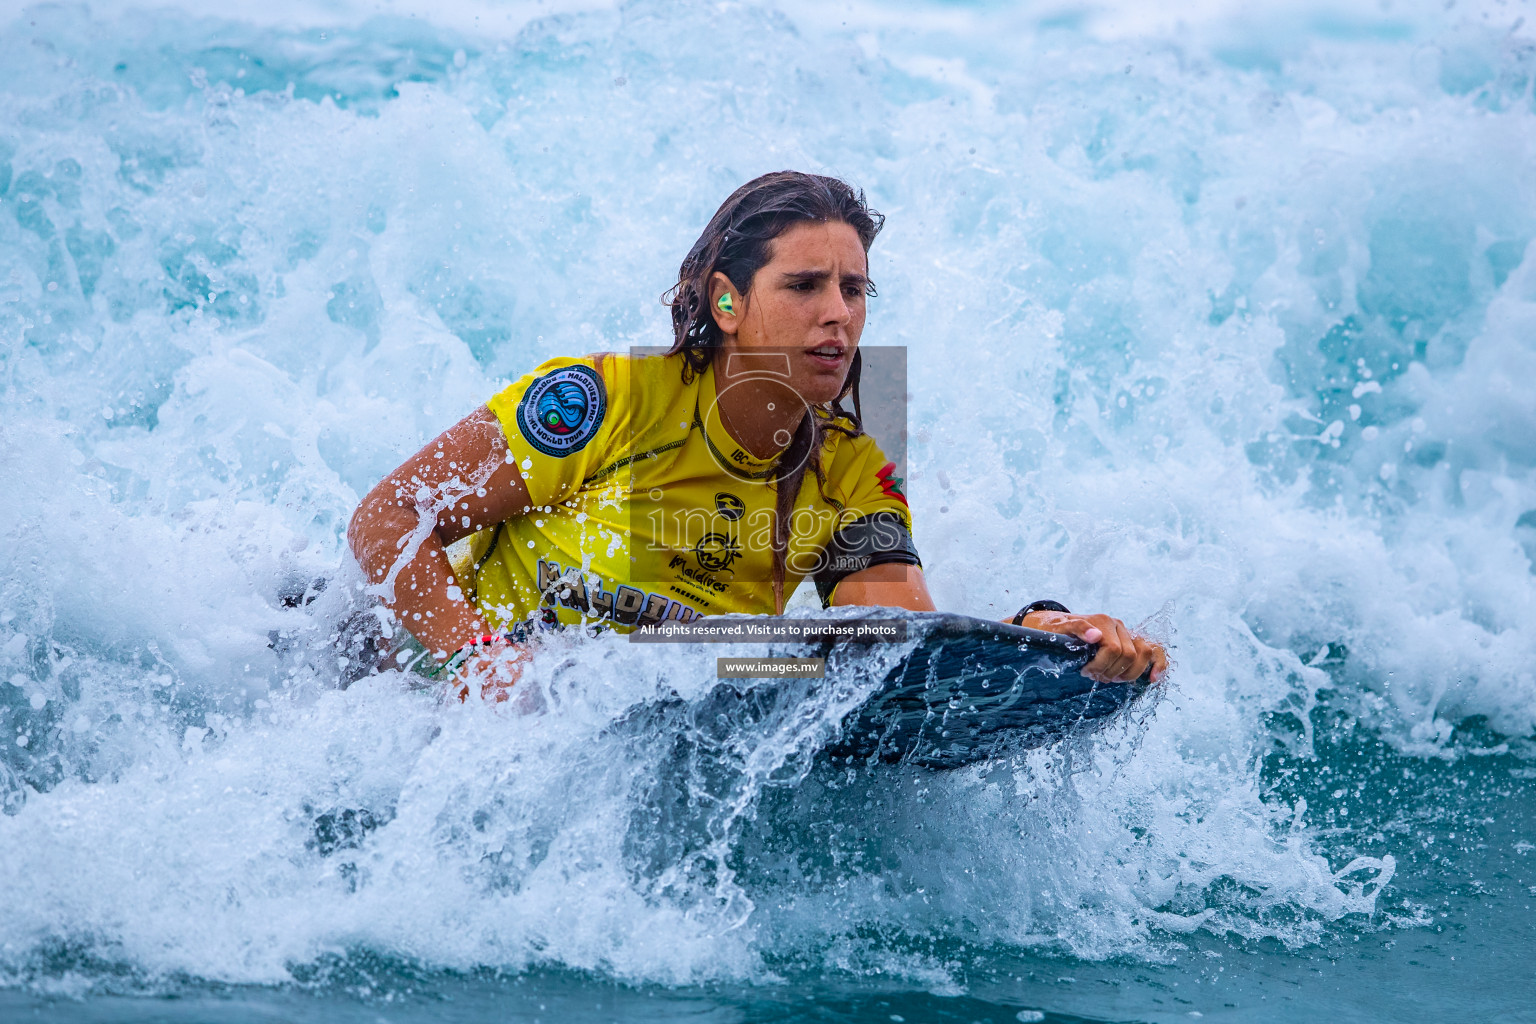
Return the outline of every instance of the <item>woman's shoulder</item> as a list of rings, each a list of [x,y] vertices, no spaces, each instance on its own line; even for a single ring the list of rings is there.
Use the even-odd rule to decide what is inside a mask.
[[[581,355],[565,355],[548,358],[496,392],[486,403],[506,431],[540,432],[535,420],[549,420],[558,436],[549,441],[549,448],[560,449],[577,429],[592,436],[632,436],[669,411],[677,401],[665,384],[681,375],[675,364],[670,377],[666,371],[671,360],[620,352],[600,352]]]
[[[882,510],[894,511],[910,531],[911,523],[899,468],[873,436],[859,431],[850,436],[829,430],[829,444],[824,459],[827,495],[845,508],[853,508],[865,513]],[[843,420],[847,425],[852,426],[851,421]]]
[[[625,382],[646,392],[681,390],[686,386],[685,376],[691,381],[694,375],[685,373],[686,365],[683,355],[670,355],[663,349],[635,348],[625,351],[599,353],[587,358],[597,361],[600,370],[615,377],[621,377]]]
[[[686,388],[683,357],[666,355],[664,350],[638,350],[600,352],[581,355],[562,355],[546,359],[504,388],[500,393],[520,395],[536,383],[551,379],[589,379],[603,391],[608,402],[619,407],[634,407],[640,401]]]

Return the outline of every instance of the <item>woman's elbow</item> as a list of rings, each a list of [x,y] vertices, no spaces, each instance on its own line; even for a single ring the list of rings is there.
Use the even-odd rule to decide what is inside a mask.
[[[354,555],[361,561],[362,555],[362,545],[368,531],[368,526],[373,517],[366,497],[354,510],[349,520],[346,532],[347,543]]]
[[[347,543],[355,558],[366,570],[368,566],[367,554],[376,537],[378,524],[378,512],[372,501],[373,495],[369,494],[359,504],[351,515],[346,532]]]
[[[346,533],[348,545],[357,561],[372,575],[372,554],[383,544],[398,537],[401,533],[410,530],[409,524],[402,524],[403,510],[380,493],[382,485],[367,493],[350,517]]]

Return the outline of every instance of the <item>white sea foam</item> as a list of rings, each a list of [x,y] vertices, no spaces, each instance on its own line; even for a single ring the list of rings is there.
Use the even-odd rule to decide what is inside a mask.
[[[29,8],[0,31],[0,537],[0,864],[29,883],[0,897],[0,975],[36,979],[50,950],[79,948],[144,973],[269,982],[325,955],[365,947],[451,967],[556,963],[634,978],[769,977],[767,960],[902,974],[943,990],[945,964],[862,937],[885,931],[1158,958],[1170,937],[1201,929],[1304,943],[1374,907],[1391,859],[1329,864],[1306,809],[1267,803],[1255,765],[1270,711],[1305,719],[1321,688],[1339,689],[1387,742],[1418,756],[1454,756],[1450,724],[1476,714],[1510,737],[1536,730],[1536,413],[1528,383],[1536,371],[1535,45],[1504,8],[1208,9],[1198,18],[1147,24],[1136,4],[1081,13],[934,7],[670,4],[474,7],[367,22],[353,8],[261,3],[217,21],[118,9]],[[716,730],[706,701],[716,650],[612,643],[555,647],[537,660],[532,715],[440,704],[391,671],[341,691],[328,635],[364,601],[341,535],[356,498],[405,454],[544,357],[665,340],[659,293],[714,205],[748,176],[787,165],[847,175],[890,217],[874,253],[870,342],[910,346],[910,495],[931,587],[944,608],[998,617],[1042,595],[1175,630],[1177,673],[1152,713],[1096,740],[980,771],[844,777],[804,761],[868,678]],[[284,608],[277,595],[321,576],[333,582],[312,604]]]

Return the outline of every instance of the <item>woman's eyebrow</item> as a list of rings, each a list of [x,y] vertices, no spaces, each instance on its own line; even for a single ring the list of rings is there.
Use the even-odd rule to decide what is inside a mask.
[[[794,282],[800,282],[823,281],[831,278],[833,272],[823,269],[810,269],[798,271],[787,271],[782,274],[784,280]],[[859,273],[846,273],[841,276],[841,283],[863,286],[869,282],[867,276]]]

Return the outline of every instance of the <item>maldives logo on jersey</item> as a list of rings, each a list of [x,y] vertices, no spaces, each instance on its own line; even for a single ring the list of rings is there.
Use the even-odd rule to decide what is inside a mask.
[[[888,462],[877,472],[877,478],[881,486],[883,495],[900,501],[905,507],[908,503],[902,489],[904,479],[894,476],[895,462]]]
[[[601,426],[606,410],[606,391],[600,375],[587,365],[575,365],[556,370],[537,379],[528,387],[518,407],[517,422],[522,435],[534,448],[546,455],[561,457],[578,451],[588,443]]]

